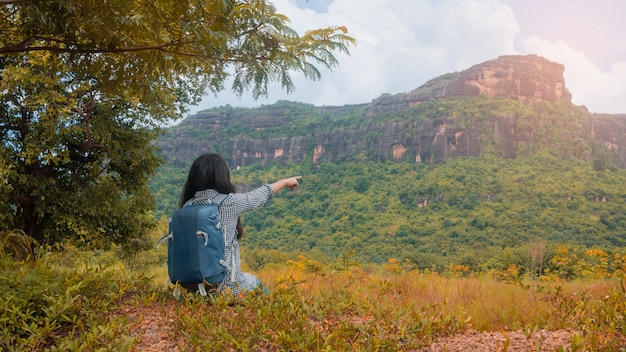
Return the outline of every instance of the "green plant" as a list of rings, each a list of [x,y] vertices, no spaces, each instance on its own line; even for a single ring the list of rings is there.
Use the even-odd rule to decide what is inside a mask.
[[[5,257],[10,255],[17,260],[29,259],[33,260],[34,253],[33,248],[37,246],[37,242],[32,237],[28,236],[21,230],[9,230],[5,231],[0,231],[0,257]]]
[[[45,252],[35,261],[20,261],[5,255],[0,256],[0,337],[0,350],[15,351],[33,351],[40,350],[63,351],[94,350],[102,348],[106,350],[131,351],[137,339],[128,334],[128,321],[121,316],[109,315],[118,303],[130,295],[137,292],[139,287],[148,282],[145,278],[125,276],[107,266],[98,265],[94,267],[81,264],[93,260],[94,253],[87,251],[79,257],[60,259],[68,253]],[[71,263],[67,266],[62,263]]]
[[[624,336],[626,336],[626,292],[624,288],[624,278],[619,278],[617,283],[612,285],[608,290],[606,295],[602,295],[599,299],[593,299],[587,291],[583,291],[578,294],[565,294],[562,288],[558,286],[554,293],[546,297],[552,308],[550,314],[552,318],[549,323],[552,328],[572,328],[582,332],[572,337],[572,349],[581,348],[596,351],[614,351],[624,344]]]

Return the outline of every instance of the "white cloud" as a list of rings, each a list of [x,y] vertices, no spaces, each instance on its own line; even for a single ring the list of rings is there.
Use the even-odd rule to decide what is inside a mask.
[[[512,11],[498,1],[440,1],[436,2],[408,0],[383,1],[377,0],[362,0],[357,3],[351,0],[335,0],[329,7],[327,12],[311,16],[309,12],[303,19],[295,8],[288,8],[296,12],[288,14],[301,27],[304,22],[308,28],[331,25],[346,25],[350,32],[358,41],[357,47],[351,49],[351,55],[340,57],[340,67],[332,72],[325,72],[321,83],[309,84],[301,82],[298,91],[311,92],[317,98],[308,98],[313,103],[330,105],[367,102],[383,93],[397,93],[409,91],[416,88],[431,78],[453,71],[461,70],[473,65],[513,51],[513,38],[518,30]],[[322,94],[329,86],[334,95]],[[284,0],[277,2],[277,8],[282,9],[281,2],[291,2]],[[297,91],[295,97],[301,97]]]
[[[507,54],[538,54],[565,65],[566,87],[572,92],[574,103],[587,106],[593,112],[626,112],[625,83],[624,64],[615,63],[609,72],[603,72],[586,54],[575,50],[563,40],[545,37],[540,34],[519,41],[520,49],[514,47],[522,28],[541,28],[531,23],[520,23],[508,0],[333,0],[309,0],[303,10],[303,0],[274,0],[277,11],[291,18],[291,27],[301,33],[308,29],[345,24],[350,34],[358,40],[357,46],[350,49],[351,55],[338,54],[340,67],[330,71],[323,68],[321,82],[306,81],[300,74],[293,74],[297,92],[287,95],[277,83],[270,86],[269,97],[254,101],[247,92],[240,100],[228,91],[220,93],[217,98],[210,96],[198,107],[193,107],[192,112],[205,108],[227,104],[247,107],[269,104],[281,99],[309,103],[320,106],[366,103],[384,93],[394,94],[411,91],[431,79],[446,73],[463,70],[480,63]],[[524,0],[537,6],[541,0]],[[323,12],[317,12],[309,8],[321,8]],[[521,16],[523,20],[533,16]]]
[[[604,71],[585,54],[572,48],[562,40],[551,41],[535,36],[521,40],[524,51],[537,54],[545,57],[552,61],[559,62],[565,66],[564,78],[566,86],[572,94],[572,100],[574,104],[586,106],[591,112],[622,113],[626,112],[624,104],[624,97],[626,97],[626,62],[614,64],[609,72]]]

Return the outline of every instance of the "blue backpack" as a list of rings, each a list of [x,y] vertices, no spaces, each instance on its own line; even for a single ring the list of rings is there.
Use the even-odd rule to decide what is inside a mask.
[[[189,285],[197,284],[201,294],[205,295],[204,282],[214,285],[221,284],[225,277],[227,268],[224,258],[225,243],[218,211],[219,206],[228,195],[219,194],[213,199],[193,199],[173,213],[169,226],[169,233],[160,239],[158,243],[168,239],[168,272],[170,281],[174,284]]]

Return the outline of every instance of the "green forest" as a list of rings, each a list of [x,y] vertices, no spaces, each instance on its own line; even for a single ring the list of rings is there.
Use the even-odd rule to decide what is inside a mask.
[[[460,99],[437,103],[431,102],[420,107],[386,114],[382,120],[414,118],[418,110],[428,117],[438,110],[462,116],[481,116],[484,127],[500,112],[506,111],[535,116],[535,121],[558,120],[565,130],[541,130],[545,135],[534,145],[523,145],[524,151],[515,159],[500,158],[487,128],[483,129],[481,157],[460,157],[441,162],[374,162],[363,158],[346,156],[345,162],[312,164],[310,159],[301,163],[277,164],[267,167],[252,165],[233,170],[231,175],[240,192],[292,175],[303,175],[301,186],[297,191],[277,194],[270,205],[245,214],[243,221],[247,233],[241,243],[249,252],[252,267],[261,267],[271,251],[292,254],[304,253],[324,258],[349,257],[361,263],[384,263],[392,259],[416,268],[442,272],[452,266],[462,266],[468,273],[503,270],[514,264],[524,271],[559,272],[552,260],[561,247],[580,253],[592,249],[599,249],[610,254],[619,253],[626,245],[626,172],[612,164],[610,156],[592,140],[580,135],[574,146],[566,141],[579,132],[566,128],[590,117],[577,108],[563,104],[525,105],[508,100]],[[166,217],[175,210],[189,164],[167,161],[151,181],[150,188],[157,198],[155,216]],[[282,114],[296,121],[274,133],[301,133],[301,128],[322,125],[323,113],[307,105],[281,101]],[[365,116],[363,106],[356,106],[352,112],[343,111],[327,116],[326,130],[362,123],[355,116]],[[265,114],[276,106],[254,109],[224,108],[209,111],[215,113],[229,111],[230,117],[239,114]],[[565,278],[578,276],[574,269],[558,273]],[[214,144],[219,147],[231,134],[226,134]],[[541,248],[541,259],[530,254]],[[367,123],[372,123],[382,116],[369,117]],[[538,117],[537,111],[544,111],[543,120]],[[173,129],[185,129],[184,122]],[[195,130],[196,136],[202,136],[202,131]],[[567,152],[577,149],[580,153]]]

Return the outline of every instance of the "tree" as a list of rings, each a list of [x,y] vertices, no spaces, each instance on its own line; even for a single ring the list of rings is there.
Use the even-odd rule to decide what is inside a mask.
[[[230,1],[226,0],[200,1],[170,0],[157,1],[97,0],[0,0],[0,136],[3,147],[0,153],[0,230],[20,229],[40,243],[80,239],[89,244],[127,243],[141,238],[154,223],[149,213],[154,204],[146,183],[160,162],[152,142],[164,123],[177,118],[206,93],[223,90],[226,77],[234,75],[232,90],[240,94],[250,89],[255,98],[267,94],[268,82],[279,81],[288,92],[294,90],[291,72],[300,72],[313,81],[321,77],[317,65],[332,69],[338,62],[333,52],[348,52],[348,46],[355,43],[342,26],[312,30],[299,37],[288,25],[288,18],[278,13],[272,4],[261,0]]]

